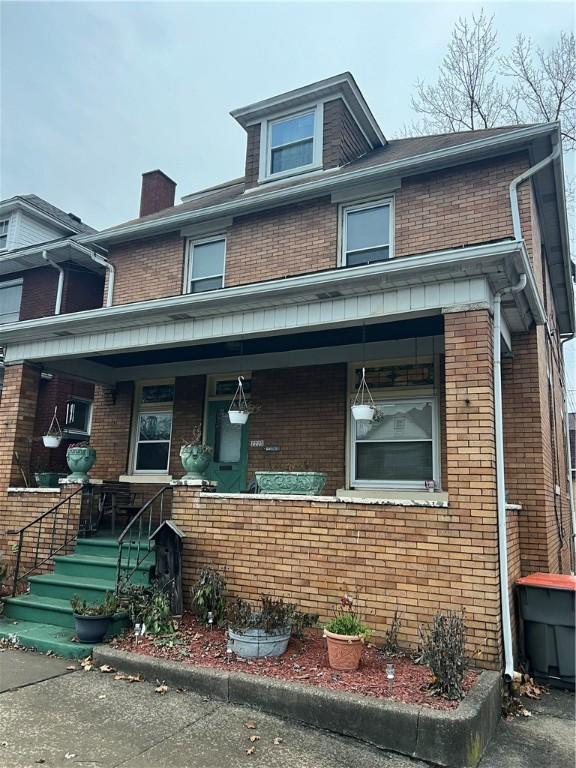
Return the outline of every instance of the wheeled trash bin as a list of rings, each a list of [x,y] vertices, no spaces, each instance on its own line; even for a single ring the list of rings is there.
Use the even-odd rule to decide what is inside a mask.
[[[523,647],[525,656],[529,664],[529,671],[535,680],[547,683],[555,687],[574,689],[575,683],[575,618],[576,576],[542,573],[535,573],[520,579],[516,582],[518,602],[523,629]]]

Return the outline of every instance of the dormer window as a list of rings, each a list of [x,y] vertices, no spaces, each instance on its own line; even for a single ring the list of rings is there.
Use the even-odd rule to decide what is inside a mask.
[[[276,179],[322,167],[322,105],[317,105],[311,108],[295,113],[262,122],[260,166],[260,180]]]
[[[5,219],[0,221],[0,250],[3,250],[7,248],[8,233],[9,223],[9,219]]]

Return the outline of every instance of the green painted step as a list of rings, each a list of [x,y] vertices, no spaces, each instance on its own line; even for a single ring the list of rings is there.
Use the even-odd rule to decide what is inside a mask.
[[[76,595],[90,602],[101,602],[104,598],[106,593],[115,591],[115,580],[98,580],[88,577],[70,576],[53,573],[29,577],[30,593],[36,597],[51,597],[70,601]]]
[[[0,618],[0,637],[11,641],[15,638],[18,645],[45,653],[51,651],[57,655],[66,658],[83,658],[91,655],[93,647],[92,645],[73,642],[74,631],[53,625],[27,621],[23,622]]]
[[[92,537],[94,538],[81,538],[77,540],[75,548],[75,554],[95,557],[116,558],[118,554],[118,544],[116,539],[108,538]],[[140,539],[140,552],[142,556],[147,548],[154,549],[153,545],[146,539]],[[138,540],[132,540],[132,545],[130,549],[131,556],[131,560],[135,559],[138,548]],[[127,540],[123,547],[124,557],[127,557],[129,549]]]
[[[11,620],[18,620],[22,622],[34,622],[68,628],[73,630],[74,624],[72,609],[69,600],[61,599],[45,596],[37,596],[29,593],[18,597],[4,599],[4,614],[3,618]],[[127,624],[126,614],[120,613],[113,618],[109,635],[112,636],[122,630]]]
[[[55,574],[70,577],[77,577],[77,576],[110,582],[116,580],[117,559],[113,558],[75,554],[74,555],[54,556]],[[145,585],[150,582],[150,572],[154,565],[154,557],[152,553],[137,568],[131,578],[132,583]],[[127,560],[123,557],[122,565],[126,566]],[[134,568],[133,561],[129,567]]]

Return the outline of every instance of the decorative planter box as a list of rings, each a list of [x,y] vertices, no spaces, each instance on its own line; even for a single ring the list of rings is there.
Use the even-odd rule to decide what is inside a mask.
[[[319,495],[323,489],[326,482],[326,474],[317,472],[255,472],[256,480],[261,493],[299,495]]]
[[[232,650],[238,655],[244,658],[259,658],[275,656],[280,656],[286,651],[291,634],[291,628],[290,626],[276,632],[266,632],[262,629],[250,629],[240,632],[229,629],[228,634],[232,644]]]

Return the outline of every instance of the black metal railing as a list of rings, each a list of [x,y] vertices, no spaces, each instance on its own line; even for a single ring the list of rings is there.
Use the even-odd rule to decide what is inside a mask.
[[[169,517],[170,511],[167,496],[173,490],[168,486],[164,486],[150,499],[141,507],[121,533],[118,539],[118,554],[116,574],[116,593],[120,592],[130,584],[132,577],[136,571],[148,558],[151,562],[151,556],[154,550],[154,546],[150,539],[151,535],[162,522]]]
[[[86,487],[81,487],[48,510],[20,529],[6,531],[8,535],[17,535],[18,537],[12,587],[12,597],[17,594],[19,583],[24,581],[31,573],[38,570],[52,560],[54,556],[63,551],[67,551],[70,546],[78,537],[78,528],[79,520],[76,516],[78,510],[76,504],[72,505],[72,500],[79,494],[86,495],[87,491]]]

